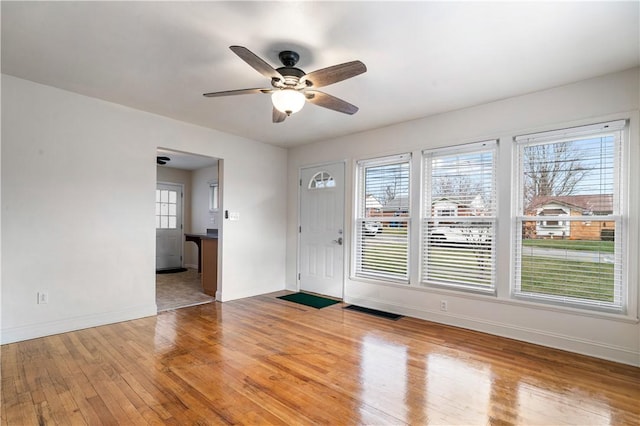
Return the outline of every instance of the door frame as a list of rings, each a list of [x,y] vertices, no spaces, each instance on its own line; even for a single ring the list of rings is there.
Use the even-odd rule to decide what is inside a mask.
[[[342,299],[344,299],[345,293],[345,276],[348,264],[347,255],[348,251],[346,246],[350,246],[350,238],[346,228],[347,221],[345,220],[347,208],[347,160],[339,160],[303,165],[298,167],[298,179],[297,220],[297,225],[298,231],[296,241],[297,241],[296,258],[296,291],[301,292],[301,235],[300,231],[301,225],[302,191],[302,170],[306,169],[326,166],[340,164],[343,166],[344,175],[343,206],[342,218],[343,240],[342,248],[343,254],[343,269],[341,279],[341,287]]]
[[[180,226],[181,237],[180,252],[180,267],[184,267],[184,184],[180,183],[164,181],[156,181],[156,190],[158,185],[171,185],[179,187],[181,192],[180,203],[181,213],[180,217],[181,221]],[[157,244],[156,242],[155,247],[156,257],[157,255]],[[156,236],[158,230],[156,227]]]

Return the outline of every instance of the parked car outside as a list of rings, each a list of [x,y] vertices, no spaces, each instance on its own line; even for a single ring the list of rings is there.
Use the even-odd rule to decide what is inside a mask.
[[[382,228],[382,223],[380,222],[364,222],[363,227],[364,234],[368,236],[374,236],[381,232]]]
[[[487,243],[491,241],[490,235],[481,229],[465,227],[466,228],[458,227],[437,227],[431,229],[430,231],[431,240],[436,243],[459,244],[482,243]]]
[[[431,240],[435,242],[448,243],[463,243],[468,242],[464,234],[462,229],[458,228],[448,227],[438,227],[430,229]]]

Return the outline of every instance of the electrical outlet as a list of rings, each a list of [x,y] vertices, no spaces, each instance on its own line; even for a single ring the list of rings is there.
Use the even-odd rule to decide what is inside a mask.
[[[48,294],[47,292],[38,292],[37,297],[38,297],[37,302],[39,304],[47,304],[49,299]]]
[[[448,304],[446,300],[441,300],[440,303],[440,310],[443,311],[447,311],[448,309]]]

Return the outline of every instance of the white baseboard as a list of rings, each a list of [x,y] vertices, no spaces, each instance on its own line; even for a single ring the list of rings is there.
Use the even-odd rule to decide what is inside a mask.
[[[640,353],[626,348],[607,344],[534,329],[472,318],[448,312],[435,311],[395,305],[377,300],[360,298],[346,298],[345,302],[351,304],[413,317],[448,325],[472,330],[531,343],[612,361],[634,366],[640,367]]]
[[[193,269],[197,269],[198,267],[198,265],[196,264],[184,264],[183,268]]]
[[[0,344],[7,344],[52,335],[93,327],[115,323],[157,315],[157,308],[156,304],[146,305],[133,307],[119,311],[109,312],[53,321],[48,321],[45,323],[33,324],[12,328],[2,329],[0,333]]]

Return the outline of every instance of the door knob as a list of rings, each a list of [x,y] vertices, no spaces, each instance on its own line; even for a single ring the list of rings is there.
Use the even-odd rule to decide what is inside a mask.
[[[343,244],[343,239],[344,238],[340,237],[336,240],[331,241],[334,243],[338,243],[336,244],[341,245]]]

